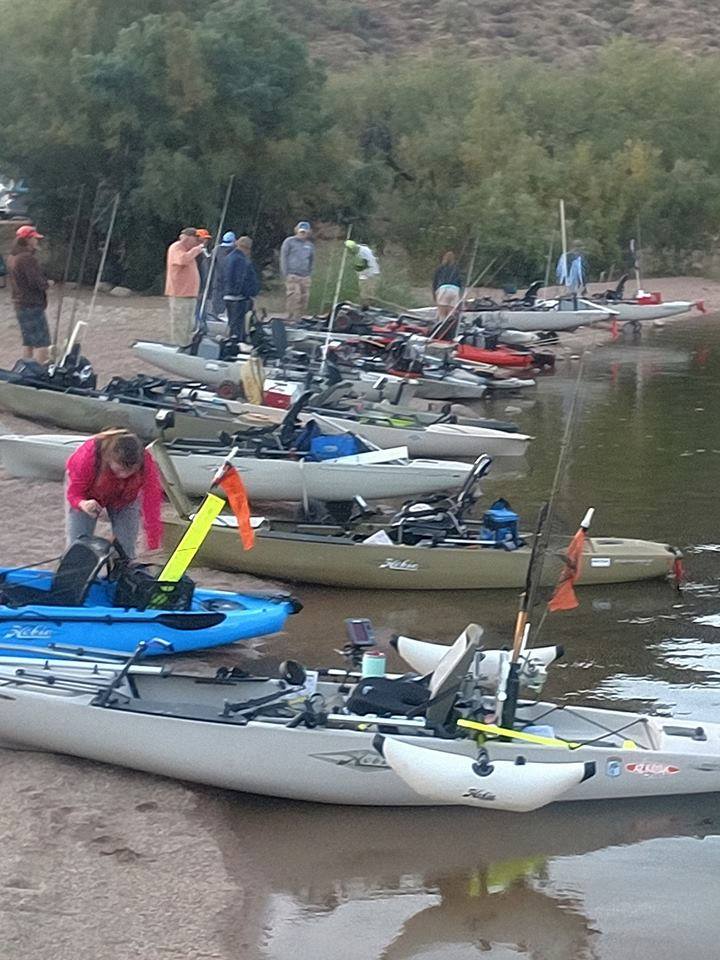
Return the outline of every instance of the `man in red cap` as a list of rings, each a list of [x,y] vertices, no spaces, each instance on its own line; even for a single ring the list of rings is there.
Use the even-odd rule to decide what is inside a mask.
[[[205,245],[202,239],[198,238],[196,228],[189,227],[182,230],[178,239],[168,247],[165,294],[170,302],[171,330],[173,341],[181,347],[190,344],[195,323],[195,306],[200,287],[200,275],[196,260],[203,250]]]
[[[8,259],[11,292],[22,337],[24,359],[33,359],[40,363],[47,364],[49,357],[50,336],[46,315],[48,281],[41,268],[36,255],[39,242],[43,237],[33,225],[23,225],[16,230],[16,238]]]

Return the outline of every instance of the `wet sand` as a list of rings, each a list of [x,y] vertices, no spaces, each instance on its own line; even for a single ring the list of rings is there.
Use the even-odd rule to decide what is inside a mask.
[[[301,958],[360,960],[463,960],[475,956],[545,960],[678,960],[713,960],[717,955],[719,841],[717,797],[606,804],[561,804],[525,817],[467,811],[333,809],[226,793],[69,758],[1,750],[0,825],[4,858],[0,889],[0,956],[9,960],[287,960]],[[593,498],[604,531],[672,540],[689,549],[690,586],[681,598],[664,584],[585,591],[581,609],[553,624],[553,639],[565,643],[569,653],[545,692],[567,702],[604,696],[644,708],[658,700],[678,711],[720,720],[720,649],[713,624],[698,621],[716,615],[720,586],[718,571],[716,480],[720,441],[714,415],[720,338],[711,320],[684,327],[682,321],[645,336],[641,345],[609,344],[607,330],[583,334],[576,342],[596,344],[568,496],[560,505],[570,521]],[[450,640],[470,618],[485,624],[490,642],[506,640],[515,600],[506,594],[421,596],[296,588],[307,608],[289,623],[287,636],[270,638],[257,651],[227,650],[187,660],[194,669],[227,662],[272,664],[289,655],[309,663],[338,662],[332,650],[341,644],[343,616],[372,616],[383,646],[394,629]],[[52,558],[63,550],[61,485],[0,479],[0,542],[4,565]],[[161,300],[103,298],[83,346],[101,381],[141,369],[127,347],[134,338],[163,338],[168,316]],[[536,402],[502,401],[538,439],[529,475],[508,487],[528,518],[552,474],[559,430],[573,375],[571,362],[566,372],[540,383]],[[720,310],[720,283],[645,284],[669,297],[704,297]],[[6,292],[0,291],[0,354],[8,365],[16,358],[17,335]],[[194,576],[207,585],[242,586],[241,578],[198,569]],[[5,431],[41,432],[47,429],[0,413]],[[665,445],[663,466],[649,466],[651,451]]]

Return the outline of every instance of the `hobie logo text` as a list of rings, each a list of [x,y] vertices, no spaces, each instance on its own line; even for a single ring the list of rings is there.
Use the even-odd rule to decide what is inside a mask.
[[[402,571],[417,571],[419,566],[418,563],[405,560],[399,560],[391,558],[387,558],[384,562],[380,564],[380,569],[386,569]]]
[[[46,627],[37,626],[31,627],[15,625],[6,631],[3,635],[5,639],[28,640],[33,640],[40,639],[45,640],[52,637],[52,631]]]

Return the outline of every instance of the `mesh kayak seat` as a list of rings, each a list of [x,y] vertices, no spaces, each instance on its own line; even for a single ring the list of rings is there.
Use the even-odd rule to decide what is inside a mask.
[[[477,625],[470,625],[458,638],[439,662],[433,673],[426,678],[415,680],[370,677],[360,680],[346,702],[346,710],[359,715],[374,714],[380,716],[425,716],[429,726],[440,727],[447,722],[463,682],[479,647],[482,631]]]
[[[109,560],[113,549],[111,543],[102,537],[84,536],[74,542],[66,551],[59,563],[49,589],[18,583],[0,582],[0,602],[11,607],[38,605],[66,607],[78,607],[84,604],[90,587],[102,568]]]

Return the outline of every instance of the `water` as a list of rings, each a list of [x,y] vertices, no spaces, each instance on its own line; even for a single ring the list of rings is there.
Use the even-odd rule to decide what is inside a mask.
[[[476,955],[501,960],[635,959],[717,958],[720,847],[717,797],[558,805],[530,815],[515,816],[464,810],[355,810],[213,796],[218,834],[243,838],[223,845],[227,874],[252,871],[255,882],[252,912],[226,910],[223,929],[229,945],[242,929],[243,957],[276,960],[304,957],[351,960],[465,960]],[[589,505],[596,509],[592,532],[666,540],[684,549],[688,581],[680,594],[666,582],[580,589],[580,609],[547,618],[541,642],[564,644],[567,656],[553,670],[543,695],[565,702],[595,702],[720,721],[720,536],[717,500],[720,442],[716,400],[720,386],[720,328],[711,320],[647,330],[641,342],[597,347],[586,361],[576,425],[556,504],[559,523],[572,533]],[[336,662],[345,616],[371,617],[382,648],[396,631],[450,642],[470,620],[483,624],[488,646],[509,642],[516,599],[506,592],[378,593],[298,587],[306,609],[291,622],[290,636],[267,647],[261,664],[289,656],[310,664]],[[533,401],[496,401],[488,415],[505,416],[510,405],[523,430],[536,436],[526,477],[488,482],[487,495],[506,495],[529,524],[552,484],[560,439],[574,392],[577,362],[569,362],[541,381]]]

